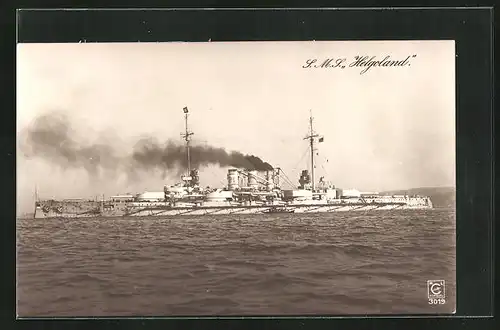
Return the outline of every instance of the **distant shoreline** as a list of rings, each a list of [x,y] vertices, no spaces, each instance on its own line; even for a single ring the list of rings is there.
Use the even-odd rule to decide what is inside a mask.
[[[456,187],[449,187],[425,187],[415,188],[404,190],[394,190],[382,192],[379,194],[384,195],[399,195],[403,194],[428,196],[431,200],[435,209],[456,209]]]

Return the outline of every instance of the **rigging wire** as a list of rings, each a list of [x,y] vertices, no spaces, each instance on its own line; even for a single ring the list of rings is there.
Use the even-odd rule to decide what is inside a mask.
[[[300,159],[297,163],[292,169],[292,171],[295,171],[300,163],[302,162],[304,158],[309,152],[309,148],[307,148]]]
[[[325,167],[324,167],[323,163],[326,163],[323,161],[321,165],[321,167],[323,170],[326,176],[329,177],[329,174]],[[326,158],[321,155],[322,156],[319,156],[324,158],[322,159],[327,161],[326,162],[328,162],[328,159],[326,159]]]
[[[323,164],[329,161],[328,160],[328,159],[318,152],[317,151],[316,156],[320,157],[320,161],[321,165],[320,165],[322,169],[324,172],[325,176],[329,178],[329,174],[327,170],[326,169]]]
[[[288,183],[292,189],[293,187],[294,189],[294,186],[292,182],[285,173],[281,170],[281,172],[287,184]]]
[[[302,155],[300,159],[295,165],[292,169],[292,172],[296,171],[299,165],[309,153],[309,147],[307,147]],[[286,174],[282,171],[281,171],[284,178],[287,184],[292,188],[296,187]],[[307,164],[307,168],[309,169],[309,164]]]
[[[307,148],[303,154],[300,159],[292,169],[292,172],[296,171],[297,168],[299,164],[303,161],[304,157],[308,154],[308,150]],[[288,185],[293,189],[295,186],[293,183],[283,171],[281,171],[283,177]]]

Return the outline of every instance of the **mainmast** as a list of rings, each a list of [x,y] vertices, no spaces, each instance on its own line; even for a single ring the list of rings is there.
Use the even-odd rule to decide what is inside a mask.
[[[187,107],[184,107],[183,109],[185,116],[185,133],[181,134],[184,139],[185,139],[186,143],[186,147],[187,165],[187,175],[189,178],[191,170],[190,165],[190,150],[189,148],[190,136],[194,134],[188,130],[188,116],[189,112]]]
[[[314,154],[315,149],[314,146],[315,138],[319,136],[319,135],[314,132],[313,126],[313,122],[312,111],[310,111],[310,120],[309,118],[310,126],[310,130],[309,135],[304,138],[309,140],[311,156],[311,171],[312,187],[312,191],[316,190],[315,189],[315,180],[314,171],[315,173]]]

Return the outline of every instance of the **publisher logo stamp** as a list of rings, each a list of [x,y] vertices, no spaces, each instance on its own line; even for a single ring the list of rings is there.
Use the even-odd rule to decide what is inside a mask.
[[[445,281],[443,280],[429,280],[427,281],[428,295],[428,299],[444,299],[445,297]]]

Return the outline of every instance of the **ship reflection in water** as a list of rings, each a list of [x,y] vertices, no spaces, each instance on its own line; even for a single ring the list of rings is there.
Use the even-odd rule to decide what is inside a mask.
[[[308,142],[311,156],[310,165],[311,171],[303,170],[298,181],[299,185],[293,189],[283,189],[282,184],[295,187],[280,167],[262,171],[250,169],[229,168],[227,175],[227,187],[213,189],[201,187],[198,169],[190,169],[190,141],[193,133],[188,130],[188,109],[184,108],[186,130],[182,135],[186,142],[187,171],[178,184],[166,186],[162,192],[145,192],[134,195],[118,195],[98,201],[76,199],[68,200],[37,200],[34,218],[67,217],[71,218],[88,217],[148,216],[212,215],[227,214],[303,213],[324,213],[348,211],[367,211],[405,209],[429,209],[433,207],[430,198],[426,196],[412,196],[404,195],[382,196],[375,192],[364,193],[355,189],[343,190],[321,177],[317,183],[315,177],[315,160],[316,144],[324,142],[324,138],[316,133],[313,128],[313,116],[310,117],[309,133],[305,138]]]

